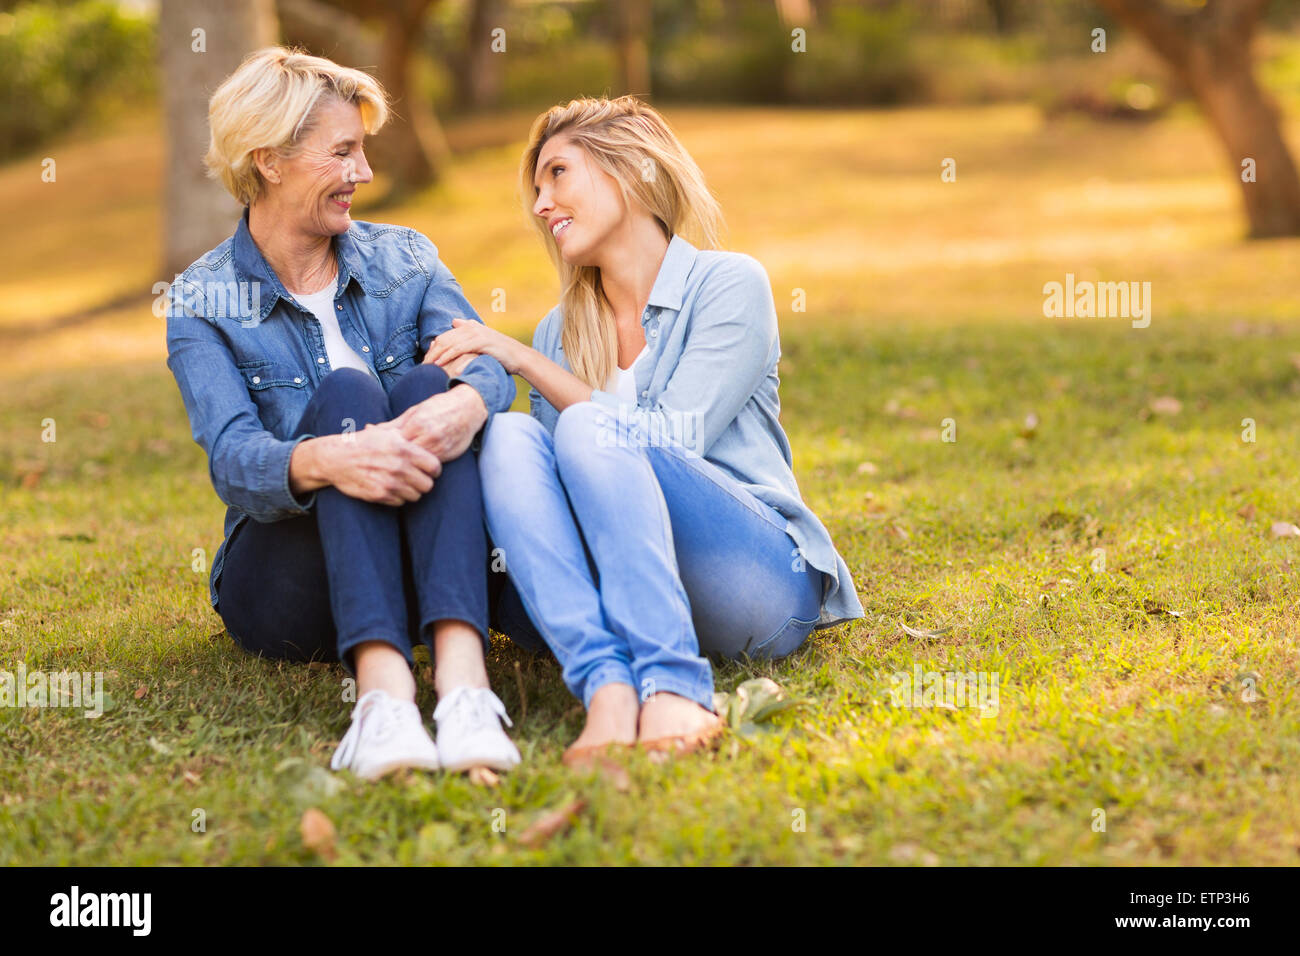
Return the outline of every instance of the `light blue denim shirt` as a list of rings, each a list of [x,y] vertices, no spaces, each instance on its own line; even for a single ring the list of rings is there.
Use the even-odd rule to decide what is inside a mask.
[[[850,571],[834,547],[827,529],[802,500],[793,472],[790,444],[779,421],[778,364],[780,353],[777,317],[769,279],[763,267],[752,257],[739,253],[697,249],[679,236],[672,237],[641,319],[646,341],[646,355],[635,365],[636,406],[625,405],[611,392],[593,389],[592,399],[638,428],[649,442],[657,435],[671,438],[724,471],[786,519],[787,529],[807,564],[826,574],[819,628],[862,617],[863,612]],[[563,316],[559,305],[542,320],[534,334],[533,347],[568,370],[562,347]],[[553,433],[559,412],[535,389],[530,391],[530,412]]]
[[[168,364],[178,383],[196,441],[208,455],[210,475],[217,495],[227,506],[223,541],[214,557],[210,577],[210,601],[215,608],[226,543],[248,517],[265,523],[306,514],[314,502],[314,492],[300,500],[289,490],[289,461],[296,444],[312,436],[291,437],[314,391],[331,369],[319,320],[287,291],[265,260],[248,230],[247,209],[234,235],[195,262],[170,287],[167,314]],[[355,221],[334,243],[339,275],[333,304],[346,343],[371,366],[386,392],[421,359],[433,337],[451,329],[455,317],[481,321],[430,240],[412,228]],[[472,386],[482,397],[490,413],[508,410],[516,394],[514,381],[494,358],[480,355],[453,382]]]

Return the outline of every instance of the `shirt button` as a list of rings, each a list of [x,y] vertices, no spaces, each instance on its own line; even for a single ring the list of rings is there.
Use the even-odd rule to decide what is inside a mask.
[[[394,360],[394,356],[390,355],[386,357],[385,361],[388,362],[393,362]]]
[[[657,337],[658,332],[657,328],[651,328],[650,333],[651,337]]]
[[[640,395],[644,398],[648,397],[648,391],[643,391]]]
[[[325,362],[325,358],[321,357],[320,356],[317,360],[318,364],[324,364]]]
[[[340,304],[336,306],[336,307],[338,311],[342,311],[343,309],[342,305]]]
[[[371,352],[368,346],[363,346],[362,349],[363,352],[367,353]]]
[[[302,381],[301,377],[295,377],[294,379],[294,383],[296,384],[300,384],[303,382]]]
[[[259,384],[261,380],[259,376],[254,376],[252,379],[253,384]]]

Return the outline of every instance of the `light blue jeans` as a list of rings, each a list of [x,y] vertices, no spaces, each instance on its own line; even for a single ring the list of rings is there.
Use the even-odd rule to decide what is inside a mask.
[[[596,690],[612,681],[630,684],[643,699],[656,692],[673,692],[712,710],[713,672],[702,652],[727,657],[783,657],[799,647],[819,620],[824,575],[804,562],[780,515],[717,467],[659,435],[653,445],[598,404],[583,401],[561,412],[553,436],[534,418],[517,412],[494,415],[484,437],[479,463],[487,528],[530,618],[559,661],[567,687],[588,707]]]

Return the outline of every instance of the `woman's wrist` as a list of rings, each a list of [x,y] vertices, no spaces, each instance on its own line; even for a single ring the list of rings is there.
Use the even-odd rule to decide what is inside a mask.
[[[308,493],[332,485],[333,464],[337,456],[340,436],[328,435],[304,440],[295,447],[290,460],[289,471],[289,488],[296,495]]]

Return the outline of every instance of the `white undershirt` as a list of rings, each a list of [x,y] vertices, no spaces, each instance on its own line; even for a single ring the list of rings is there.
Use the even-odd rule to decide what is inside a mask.
[[[320,323],[328,360],[331,370],[348,367],[367,372],[377,378],[374,371],[346,341],[343,337],[334,308],[335,281],[331,281],[325,288],[315,293],[309,294],[294,293],[294,299],[313,313]]]
[[[627,370],[621,369],[616,365],[610,378],[606,384],[605,391],[613,394],[622,402],[633,404],[637,404],[637,397],[635,377],[635,370],[637,365],[646,354],[647,349],[645,345]]]

